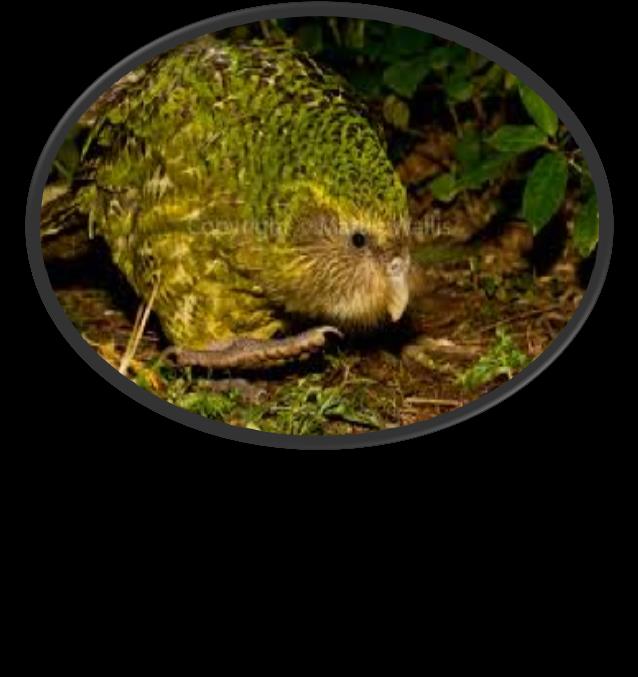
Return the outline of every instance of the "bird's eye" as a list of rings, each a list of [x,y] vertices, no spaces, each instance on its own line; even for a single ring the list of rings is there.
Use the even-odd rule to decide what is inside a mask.
[[[355,232],[352,236],[352,243],[355,247],[360,248],[364,247],[366,243],[366,237],[363,233],[359,232]]]

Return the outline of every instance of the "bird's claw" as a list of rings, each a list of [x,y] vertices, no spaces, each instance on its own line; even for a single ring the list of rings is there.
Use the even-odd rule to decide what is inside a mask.
[[[241,338],[212,344],[206,350],[192,350],[176,347],[172,347],[165,352],[163,356],[173,356],[179,366],[198,366],[221,369],[236,368],[251,368],[268,367],[301,357],[319,350],[325,345],[327,336],[332,335],[343,338],[342,332],[333,326],[323,326],[310,329],[294,336],[277,339],[260,340],[248,338]]]

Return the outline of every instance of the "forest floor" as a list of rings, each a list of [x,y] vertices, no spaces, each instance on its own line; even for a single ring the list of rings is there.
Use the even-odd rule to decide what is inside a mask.
[[[415,256],[422,262],[423,288],[409,314],[399,323],[372,336],[348,338],[332,343],[326,351],[303,362],[263,371],[215,373],[201,368],[178,368],[160,356],[166,343],[152,315],[126,372],[135,383],[176,406],[237,426],[288,434],[349,434],[407,425],[456,409],[504,383],[545,350],[574,313],[583,295],[575,260],[564,254],[542,275],[535,272],[527,258],[521,255],[520,240],[526,241],[524,226],[510,224],[495,236],[474,246],[426,246]],[[87,342],[116,369],[120,369],[131,336],[138,303],[108,260],[107,253],[98,246],[78,258],[66,258],[49,264],[50,279],[63,308]]]

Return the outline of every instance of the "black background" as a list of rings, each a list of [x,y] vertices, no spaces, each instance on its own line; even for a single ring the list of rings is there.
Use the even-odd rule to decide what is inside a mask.
[[[614,449],[614,442],[597,446],[611,433],[618,408],[613,383],[623,362],[614,363],[613,346],[618,339],[613,310],[614,265],[595,309],[570,346],[551,367],[514,396],[485,413],[452,428],[412,441],[388,446],[344,452],[301,452],[252,447],[211,437],[161,417],[124,396],[85,365],[61,336],[48,316],[31,281],[24,252],[25,270],[19,303],[20,332],[14,337],[11,355],[22,354],[19,383],[27,392],[26,414],[37,417],[33,429],[26,425],[26,434],[42,436],[45,444],[36,446],[38,468],[72,472],[115,472],[120,478],[165,470],[187,483],[201,472],[202,465],[232,459],[252,475],[255,467],[284,459],[287,465],[305,465],[353,463],[359,468],[395,469],[394,481],[411,481],[426,491],[435,488],[432,477],[445,475],[449,487],[480,480],[506,476],[512,483],[534,475],[544,482],[571,482],[599,467],[602,456]],[[20,61],[17,88],[21,114],[16,122],[24,128],[20,157],[24,162],[24,197],[39,153],[57,122],[78,96],[111,66],[145,44],[184,25],[247,5],[195,7],[172,5],[169,12],[146,4],[111,13],[96,6],[38,7],[38,21],[16,57]],[[618,16],[575,16],[555,3],[550,17],[509,3],[480,5],[474,10],[443,3],[429,14],[483,37],[521,60],[554,87],[574,110],[594,140],[606,168],[613,192],[615,175],[611,159],[613,119],[607,102],[614,87],[614,52],[603,48],[607,33],[614,33]],[[205,473],[199,481],[220,481]],[[423,473],[413,474],[417,463]],[[393,2],[395,8],[412,9]]]

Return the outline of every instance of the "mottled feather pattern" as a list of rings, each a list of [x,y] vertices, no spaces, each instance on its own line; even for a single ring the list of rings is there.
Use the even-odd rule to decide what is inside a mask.
[[[82,120],[92,126],[83,161],[94,177],[78,190],[77,201],[111,249],[114,260],[143,299],[158,285],[154,308],[170,341],[196,349],[218,340],[235,337],[266,338],[285,331],[290,313],[330,320],[342,326],[372,326],[384,320],[389,289],[381,270],[392,258],[404,252],[408,224],[406,195],[389,161],[378,132],[344,81],[287,45],[267,45],[257,41],[237,46],[207,35],[155,59],[118,82],[93,105]],[[363,251],[354,251],[351,234],[364,231],[369,246]]]

